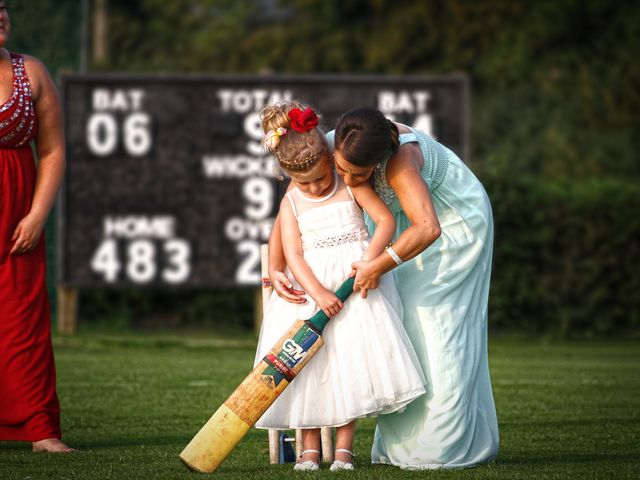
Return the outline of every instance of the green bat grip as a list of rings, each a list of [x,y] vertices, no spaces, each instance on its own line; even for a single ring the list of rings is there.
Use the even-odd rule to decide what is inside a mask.
[[[350,277],[341,285],[335,293],[340,300],[344,302],[349,296],[353,292],[353,288],[355,277]],[[323,311],[320,310],[308,320],[319,332],[323,332],[322,331],[328,322],[330,320]]]

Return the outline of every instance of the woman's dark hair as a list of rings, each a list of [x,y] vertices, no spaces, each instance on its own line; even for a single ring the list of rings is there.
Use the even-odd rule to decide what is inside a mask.
[[[359,107],[343,114],[338,121],[335,131],[335,150],[339,151],[343,158],[354,165],[366,167],[379,164],[397,152],[399,145],[399,134],[397,126],[389,120],[377,109],[370,107]]]

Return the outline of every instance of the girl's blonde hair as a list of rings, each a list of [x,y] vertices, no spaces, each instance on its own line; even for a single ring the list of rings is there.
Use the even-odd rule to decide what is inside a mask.
[[[282,168],[287,171],[306,171],[314,167],[322,158],[331,157],[331,152],[323,132],[317,126],[306,132],[300,132],[291,128],[291,120],[288,115],[289,111],[295,108],[303,110],[304,106],[298,102],[292,100],[291,102],[265,106],[260,112],[260,116],[264,133],[281,128],[286,128],[286,133],[281,136],[277,145],[272,151]]]

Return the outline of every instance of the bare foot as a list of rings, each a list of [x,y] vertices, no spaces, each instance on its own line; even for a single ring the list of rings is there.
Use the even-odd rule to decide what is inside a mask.
[[[70,447],[59,439],[55,438],[48,438],[40,441],[32,442],[32,448],[33,452],[39,452],[62,453],[68,453],[76,451],[74,448]]]

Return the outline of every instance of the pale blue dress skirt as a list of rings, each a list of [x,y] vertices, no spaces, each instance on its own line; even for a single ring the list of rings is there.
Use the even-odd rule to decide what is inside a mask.
[[[403,323],[417,354],[425,375],[427,393],[408,405],[405,412],[379,416],[372,449],[372,462],[394,465],[408,469],[464,468],[492,460],[497,455],[499,442],[498,425],[488,366],[487,329],[487,311],[493,244],[493,220],[490,202],[483,187],[468,167],[451,151],[427,135],[412,129],[412,133],[400,135],[401,144],[418,141],[425,160],[421,174],[430,191],[441,228],[441,236],[421,254],[393,270],[404,311]],[[411,225],[385,177],[386,163],[375,170],[375,189],[391,210],[397,223],[396,238]],[[332,145],[333,136],[331,132],[327,137]],[[369,230],[375,226],[368,222]]]

